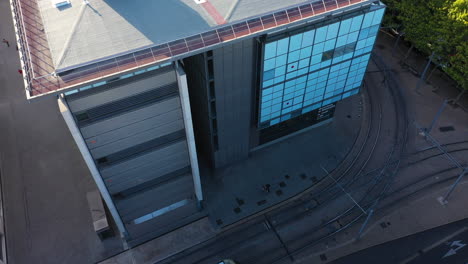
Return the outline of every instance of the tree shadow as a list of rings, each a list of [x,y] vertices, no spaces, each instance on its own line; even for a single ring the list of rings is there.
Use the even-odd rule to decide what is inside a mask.
[[[161,1],[139,0],[104,0],[105,3],[114,10],[139,31],[155,44],[159,44],[186,37],[209,30],[211,28],[206,19],[201,16],[202,15],[184,2],[184,0],[165,0]],[[197,5],[193,2],[195,7]]]

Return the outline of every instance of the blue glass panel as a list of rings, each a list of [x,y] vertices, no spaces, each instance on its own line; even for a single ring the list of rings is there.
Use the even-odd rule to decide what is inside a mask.
[[[308,76],[309,80],[311,80],[315,78],[317,78],[319,73],[317,72],[312,72],[314,73],[310,73]]]
[[[279,39],[277,46],[277,55],[287,54],[286,53],[288,52],[289,42],[289,38],[285,38],[280,40]]]
[[[316,44],[324,41],[326,37],[327,31],[327,26],[323,26],[325,27],[318,28],[316,31],[314,42],[314,44]]]
[[[372,36],[374,37],[367,38],[366,43],[365,47],[366,46],[372,46],[374,43],[376,39],[376,36]]]
[[[337,81],[341,81],[347,79],[347,74],[343,74],[345,75],[340,75],[337,80]]]
[[[264,89],[262,92],[263,95],[267,95],[272,93],[273,92],[273,88],[266,88],[268,89]]]
[[[296,110],[302,108],[302,103],[303,102],[299,103],[293,106],[292,109],[292,110]]]
[[[336,38],[338,34],[338,31],[340,23],[338,22],[337,22],[328,26],[327,36],[326,39],[329,40],[333,38]]]
[[[306,83],[304,82],[302,83],[296,84],[296,91],[300,89],[304,89],[306,85]]]
[[[361,30],[359,36],[358,40],[366,39],[368,36],[368,34],[370,30],[370,28],[365,28]]]
[[[277,84],[284,81],[285,79],[285,75],[281,75],[281,76],[275,78],[274,80],[274,84]]]
[[[281,117],[281,121],[285,121],[291,118],[291,115],[289,114],[287,115],[285,115]]]
[[[272,109],[272,112],[276,112],[281,110],[281,104],[277,104],[273,105],[271,109]]]
[[[268,94],[270,95],[266,95],[262,96],[262,102],[266,103],[264,104],[269,103],[269,105],[271,105],[271,101],[273,98],[272,99],[272,94]]]
[[[291,51],[297,50],[301,48],[302,40],[302,33],[300,34],[294,35],[290,37],[289,51],[290,50]]]
[[[343,55],[343,60],[342,58],[343,62],[345,60],[347,60],[353,57],[354,53],[352,52],[350,53],[346,53],[348,54]]]
[[[274,125],[280,122],[280,119],[278,118],[279,119],[275,119],[270,122],[270,125]]]
[[[343,61],[344,56],[340,56],[333,58],[332,64],[333,62],[333,64],[336,63]]]
[[[275,58],[271,58],[273,59],[266,60],[264,63],[264,71],[267,71],[272,69],[275,68]]]
[[[343,94],[342,99],[344,99],[350,96],[352,94],[349,92],[347,92]]]
[[[303,99],[303,96],[297,96],[299,97],[295,97],[293,101],[294,106],[295,105],[301,103],[302,103]]]
[[[325,67],[331,65],[332,60],[328,60],[323,62],[320,64],[320,67]]]
[[[358,50],[364,48],[366,43],[366,40],[361,40],[357,42],[356,46],[356,50]]]
[[[275,92],[282,91],[284,87],[284,85],[282,84],[277,84],[279,85],[275,85],[273,88],[273,92]]]
[[[305,74],[309,72],[307,67],[302,69],[301,69],[297,71],[298,76],[304,74]]]
[[[309,47],[301,49],[300,55],[300,59],[302,59],[310,57],[312,52],[312,47]]]
[[[363,50],[364,49],[359,49],[361,50],[356,50],[355,52],[355,56],[358,56],[364,53]]]
[[[308,93],[310,94],[305,94],[304,101],[307,101],[313,99],[313,93]]]
[[[330,69],[328,67],[327,69],[323,69],[319,71],[319,76],[323,76],[328,74]]]
[[[385,10],[383,7],[382,9],[376,10],[371,24],[374,25],[379,25],[381,22],[381,20],[385,11]]]
[[[376,36],[379,29],[379,25],[376,25],[369,28],[369,30],[368,37],[375,36]]]
[[[346,43],[349,44],[357,41],[359,33],[359,31],[355,31],[357,32],[350,33],[348,36]]]
[[[363,19],[363,15],[358,15],[360,16],[357,16],[353,18],[352,19],[350,30],[350,32],[353,32],[359,30],[361,28],[361,24]]]
[[[351,19],[347,19],[343,21],[342,21],[340,26],[339,33],[338,35],[341,36],[350,32],[351,23],[352,19],[350,18]]]
[[[317,44],[313,46],[313,50],[312,55],[315,55],[323,52],[324,45],[323,41],[322,43]]]
[[[301,83],[306,82],[307,78],[307,76],[303,76],[296,79],[296,84],[297,84]]]
[[[298,51],[294,51],[290,53],[289,52],[288,59],[288,63],[294,62],[299,60],[300,50],[296,50]]]
[[[288,107],[292,106],[293,100],[287,100],[283,102],[283,107],[282,105],[283,109],[289,108]]]
[[[326,84],[326,82],[319,82],[317,85],[317,89],[320,88],[325,88]]]
[[[273,112],[271,115],[272,119],[273,118],[280,116],[280,111],[276,111],[278,112]]]
[[[313,56],[311,60],[310,64],[313,65],[317,63],[320,63],[322,60],[322,54],[318,54],[318,55]]]
[[[361,84],[361,82],[357,82],[353,84],[352,87],[355,88],[359,87]]]
[[[336,89],[340,89],[344,87],[346,82],[346,80],[342,80],[336,83]]]
[[[272,80],[267,80],[269,81],[264,81],[263,84],[262,88],[263,87],[264,88],[274,84],[274,81]]]
[[[286,66],[282,66],[275,69],[275,77],[278,77],[285,74],[286,68]]]
[[[271,112],[271,108],[265,108],[267,109],[262,109],[261,114],[262,116],[269,115]]]
[[[310,72],[311,71],[312,71],[316,70],[320,68],[320,64],[316,64],[309,67]]]
[[[332,39],[325,42],[324,50],[327,51],[331,50],[335,48],[336,39]]]
[[[288,64],[287,68],[287,72],[292,72],[297,70],[298,68],[298,62],[293,62],[295,63]],[[289,77],[286,78],[289,79]]]
[[[317,97],[318,97],[322,96],[325,90],[326,89],[318,89],[314,92],[314,96]]]
[[[373,20],[374,12],[370,12],[366,14],[365,13],[364,19],[362,23],[362,26],[360,27],[365,28],[371,26]]]
[[[282,66],[286,64],[287,56],[288,55],[282,55],[277,57],[276,58],[276,67]]]
[[[371,46],[369,46],[363,49],[363,53],[367,53],[371,51],[373,47]]]
[[[262,110],[263,108],[267,108],[271,107],[272,101],[265,101],[267,102],[263,102],[262,105]]]
[[[299,89],[298,91],[297,87],[298,88],[296,85],[296,92],[295,90],[294,95],[296,97],[298,96],[302,96],[304,93],[305,89]],[[304,83],[300,85],[304,85],[305,88],[305,83]]]
[[[341,75],[345,74],[349,71],[348,68],[341,68],[340,66],[339,74]]]
[[[339,47],[343,46],[348,43],[347,42],[348,35],[343,35],[345,36],[341,36],[337,38],[337,41],[336,46]]]
[[[295,72],[291,72],[287,74],[286,75],[286,79],[291,79],[297,76],[297,71],[293,71]]]
[[[260,121],[263,122],[269,120],[271,117],[271,115],[262,115]]]
[[[340,69],[349,68],[350,64],[351,66],[351,61],[347,61],[340,64]]]
[[[292,91],[291,93],[285,94],[283,98],[283,100],[289,100],[294,98],[294,94]]]
[[[274,76],[275,70],[273,69],[265,72],[264,71],[263,78],[265,80],[269,80],[273,78],[274,78]]]
[[[287,81],[285,84],[285,88],[291,87],[294,86],[296,82],[294,81],[296,80],[290,80],[292,81]]]
[[[333,72],[329,74],[329,78],[333,78],[338,76],[338,72],[336,71],[337,72]]]
[[[280,104],[282,101],[282,92],[279,92],[279,96],[277,97],[273,97],[272,101],[273,107],[276,104]],[[273,96],[278,95],[278,93],[274,93]]]
[[[360,62],[367,62],[370,58],[370,54],[366,54],[368,55],[364,55],[360,58]]]
[[[315,30],[311,30],[303,33],[302,43],[301,47],[303,48],[309,46],[311,46],[313,43],[314,38]]]
[[[277,42],[275,41],[276,42],[272,42],[265,44],[265,59],[268,59],[276,56],[276,52]]]
[[[335,102],[341,99],[341,95],[340,95],[333,97],[331,100],[331,102]]]

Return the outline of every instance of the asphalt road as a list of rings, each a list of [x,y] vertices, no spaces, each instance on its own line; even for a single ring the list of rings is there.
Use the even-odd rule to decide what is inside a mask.
[[[468,219],[463,220],[406,237],[389,242],[363,250],[331,262],[333,264],[348,264],[352,263],[367,264],[395,264],[399,263],[414,264],[468,264]]]

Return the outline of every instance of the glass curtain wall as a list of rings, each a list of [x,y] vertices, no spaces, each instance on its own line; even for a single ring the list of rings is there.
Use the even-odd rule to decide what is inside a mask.
[[[348,97],[359,92],[360,88],[385,9],[379,8],[324,26],[272,41],[266,41],[264,49],[259,116],[259,127],[264,128],[274,125]]]

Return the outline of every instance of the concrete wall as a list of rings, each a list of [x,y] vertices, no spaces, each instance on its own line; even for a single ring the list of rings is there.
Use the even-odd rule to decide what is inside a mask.
[[[248,157],[249,149],[249,139],[252,116],[253,104],[252,102],[256,91],[255,83],[256,61],[256,47],[257,43],[254,38],[220,48],[213,51],[214,76],[216,99],[216,111],[218,142],[218,150],[214,152],[215,162],[215,167],[221,167]]]

